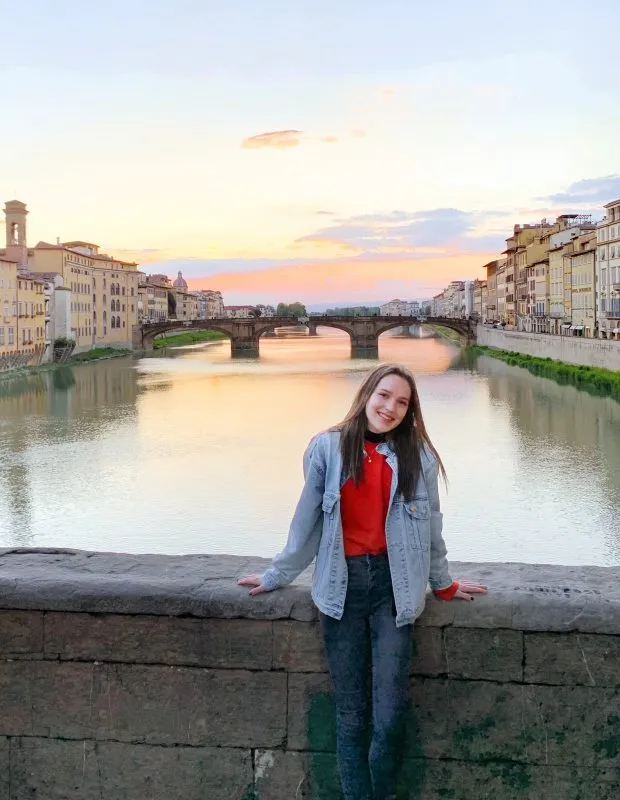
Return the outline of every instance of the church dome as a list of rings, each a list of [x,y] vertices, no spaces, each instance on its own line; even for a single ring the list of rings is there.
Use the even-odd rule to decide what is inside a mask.
[[[179,271],[177,279],[173,283],[174,288],[184,291],[187,291],[188,287],[187,283],[183,277],[181,271]]]

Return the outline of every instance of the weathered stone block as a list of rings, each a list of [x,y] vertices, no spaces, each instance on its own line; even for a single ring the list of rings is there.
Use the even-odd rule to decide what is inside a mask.
[[[19,658],[40,656],[43,651],[43,613],[36,611],[10,611],[0,610],[0,658]]]
[[[257,751],[255,755],[255,779],[256,800],[342,800],[335,755],[326,753],[309,753],[274,751]]]
[[[467,761],[501,759],[536,764],[598,766],[620,766],[620,691],[605,688],[502,685],[487,682],[434,679],[421,679],[412,682],[413,703],[408,731],[407,751],[410,757],[451,758]]]
[[[0,733],[5,733],[76,739],[101,739],[159,744],[236,747],[277,747],[284,741],[286,730],[286,674],[273,672],[223,671],[194,668],[121,665],[93,665],[57,662],[0,663]]]
[[[8,738],[0,737],[0,800],[9,800],[9,756],[10,742]]]
[[[97,744],[97,751],[105,799],[113,800],[129,798],[156,800],[248,800],[253,784],[251,751],[230,748],[156,747],[110,743]]]
[[[63,613],[46,613],[44,623],[44,645],[46,657],[67,660],[94,660],[132,663],[182,665],[267,670],[272,667],[272,623],[268,621],[175,618],[155,616]]]
[[[298,673],[289,675],[288,690],[288,747],[293,750],[326,751],[331,752],[335,751],[335,719],[333,702],[331,696],[331,683],[328,676],[320,674],[308,674]]]
[[[34,796],[47,800],[125,800],[129,798],[149,800],[246,800],[253,781],[250,755],[248,751],[221,748],[161,747],[115,743],[100,743],[33,738],[12,741],[12,759],[10,800],[31,800]]]
[[[410,668],[410,674],[430,676],[445,674],[447,670],[446,656],[441,628],[422,627],[414,626],[412,652],[412,658]]]
[[[497,630],[483,629],[448,628],[444,630],[446,657],[448,666],[448,673],[450,677],[503,681],[514,681],[521,682],[523,677],[523,634],[519,631],[501,629]]]
[[[455,761],[444,761],[419,759],[405,761],[401,775],[399,800],[470,800],[474,798],[500,798],[507,800],[600,800],[615,800],[620,772],[590,768],[544,767],[505,761],[489,762],[480,764]]]
[[[525,633],[525,661],[524,678],[525,682],[553,684],[603,686],[620,686],[620,636],[600,635],[580,633],[559,634],[549,633]]]
[[[274,622],[273,637],[273,669],[282,669],[292,672],[327,672],[327,666],[319,623],[308,623],[282,620]]]
[[[0,662],[0,735],[34,735],[33,682],[37,662],[25,662]]]

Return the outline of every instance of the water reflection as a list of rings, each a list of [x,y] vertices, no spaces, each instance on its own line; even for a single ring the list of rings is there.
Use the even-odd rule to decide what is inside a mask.
[[[569,386],[562,386],[549,379],[536,377],[524,369],[510,366],[499,360],[483,356],[477,359],[477,372],[486,377],[491,400],[498,407],[508,410],[510,423],[518,446],[514,452],[516,467],[527,479],[527,503],[534,505],[537,494],[547,492],[550,475],[563,489],[556,502],[557,522],[574,528],[580,525],[583,534],[597,539],[598,531],[604,531],[607,545],[614,561],[620,560],[620,404],[610,398],[597,397]],[[575,506],[578,502],[580,512],[575,515]],[[579,517],[587,518],[579,524]]]
[[[269,555],[281,548],[301,484],[301,454],[311,435],[342,418],[361,379],[376,362],[351,361],[348,335],[332,329],[319,329],[320,337],[292,335],[261,339],[261,359],[231,360],[228,341],[197,345],[139,360],[119,359],[0,381],[0,546],[28,544],[139,552],[222,552]],[[440,340],[390,334],[380,338],[380,359],[405,362],[416,374],[427,425],[450,474],[450,490],[443,501],[450,556],[466,560],[500,560],[603,564],[619,562],[620,460],[620,405],[561,386],[495,360],[480,357],[476,369],[464,362],[457,348]]]

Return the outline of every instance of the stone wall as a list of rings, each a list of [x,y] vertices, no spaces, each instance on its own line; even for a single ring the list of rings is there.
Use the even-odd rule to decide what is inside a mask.
[[[218,556],[164,557],[49,551],[0,550],[0,800],[335,800],[340,797],[335,774],[333,712],[315,612],[308,595],[308,575],[291,588],[253,599],[235,584],[236,576],[263,566],[259,560]],[[518,798],[570,800],[611,800],[620,796],[620,568],[534,566],[514,564],[454,564],[452,573],[486,581],[492,592],[472,603],[442,603],[431,597],[415,630],[411,677],[411,709],[403,775],[403,800],[465,800]]]
[[[478,324],[476,338],[477,344],[525,354],[542,358],[548,358],[574,364],[598,367],[614,371],[620,371],[620,341],[596,339],[587,339],[576,337],[500,330]]]

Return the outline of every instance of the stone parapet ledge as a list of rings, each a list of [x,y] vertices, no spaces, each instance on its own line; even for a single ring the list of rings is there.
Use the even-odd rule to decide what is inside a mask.
[[[306,571],[292,586],[253,598],[247,590],[236,585],[238,576],[264,570],[269,562],[263,559],[222,555],[139,555],[47,548],[14,548],[0,550],[0,609],[140,615],[182,616],[202,618],[312,621],[318,616],[309,593],[311,571]],[[620,567],[534,565],[514,563],[487,563],[451,562],[452,575],[486,582],[490,591],[487,597],[477,597],[474,603],[440,602],[431,597],[417,625],[421,626],[610,634],[620,634]]]

